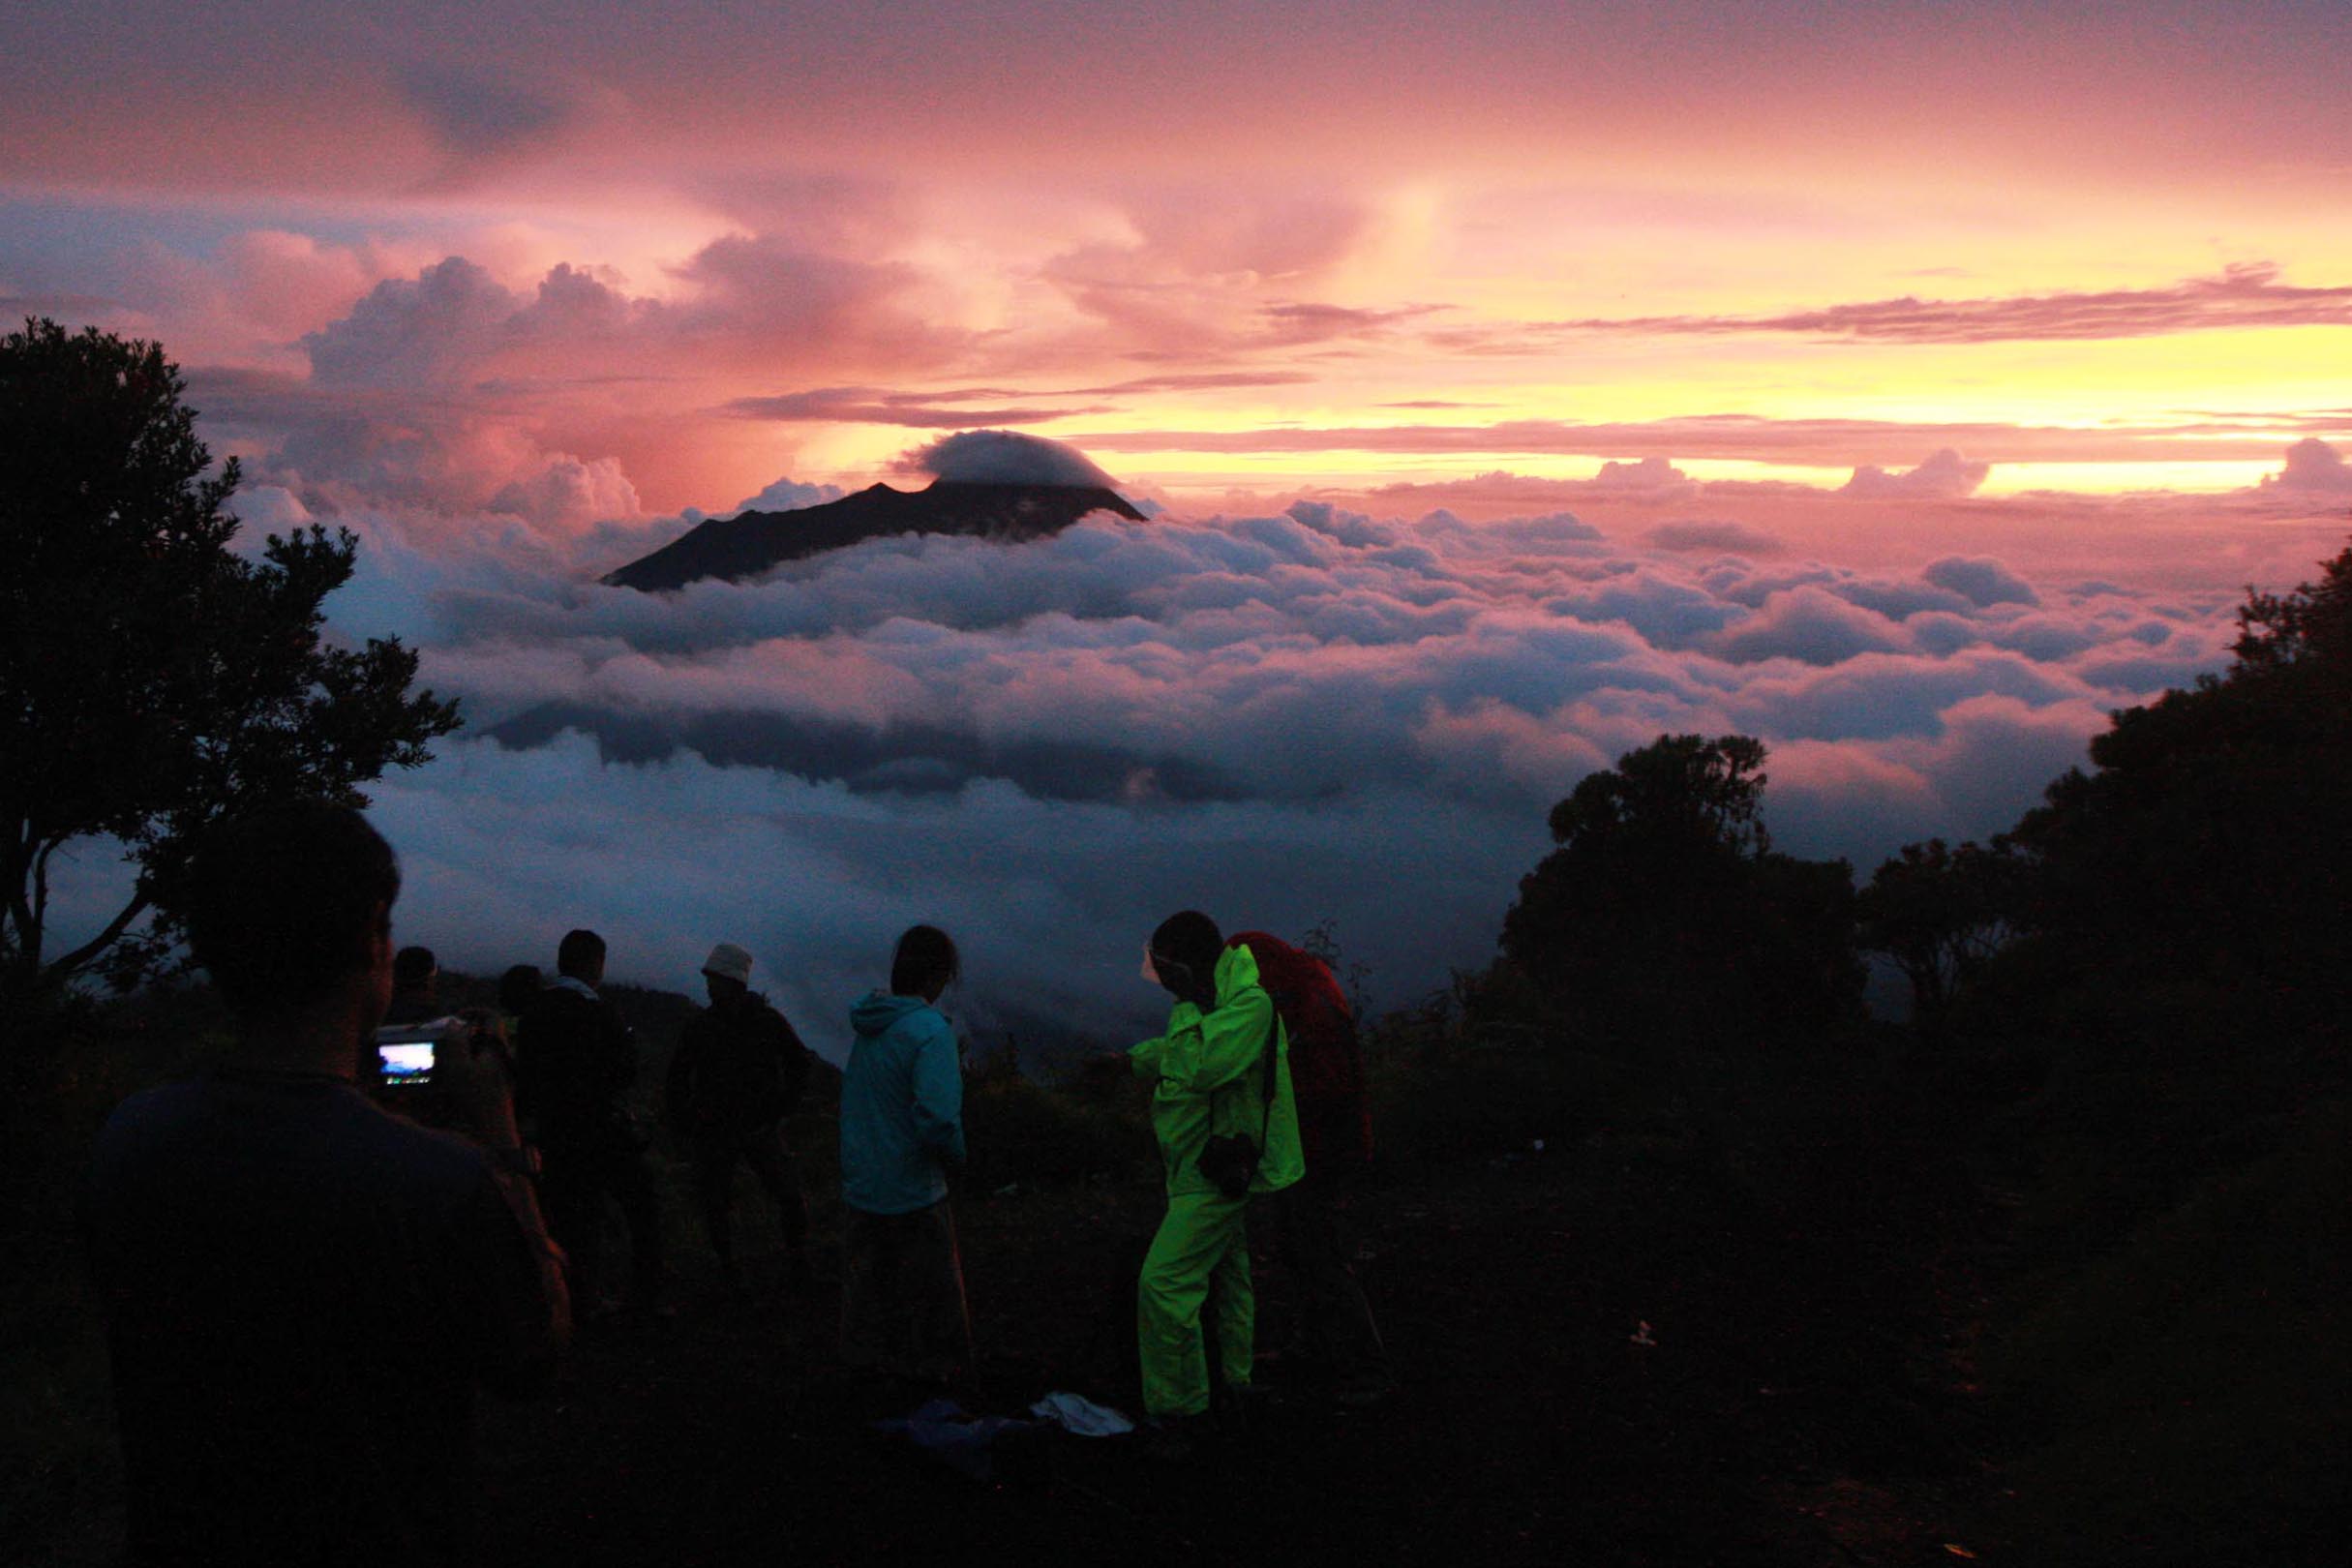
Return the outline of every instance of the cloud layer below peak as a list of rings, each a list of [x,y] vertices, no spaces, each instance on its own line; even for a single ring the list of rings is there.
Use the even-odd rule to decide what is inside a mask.
[[[2236,595],[2053,575],[1989,555],[1947,552],[1896,571],[1738,550],[1738,535],[1618,536],[1565,511],[1472,523],[1440,509],[1407,521],[1305,500],[1274,514],[1129,523],[1101,515],[1020,547],[949,537],[881,539],[794,564],[767,580],[648,595],[584,583],[555,562],[485,542],[455,552],[389,513],[354,514],[369,542],[364,575],[334,606],[340,626],[407,632],[426,648],[426,679],[466,699],[472,728],[431,768],[385,790],[386,822],[419,872],[409,907],[421,937],[477,965],[527,957],[571,923],[614,928],[621,974],[676,983],[712,940],[749,944],[819,1041],[904,922],[938,919],[977,954],[968,1018],[979,1028],[1031,1028],[1039,1006],[1082,1037],[1112,1041],[1151,1010],[1119,955],[1167,909],[1198,904],[1230,920],[1295,930],[1327,918],[1394,999],[1487,956],[1516,880],[1541,853],[1544,811],[1582,776],[1665,732],[1753,733],[1773,747],[1768,815],[1787,848],[1870,866],[1910,838],[1979,836],[2007,826],[2118,708],[2220,664]]]

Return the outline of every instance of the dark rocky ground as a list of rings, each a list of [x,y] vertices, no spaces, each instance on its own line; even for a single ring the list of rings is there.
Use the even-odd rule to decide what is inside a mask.
[[[1353,1413],[1279,1383],[1249,1437],[1173,1471],[1122,1442],[1056,1438],[1000,1485],[980,1485],[869,1428],[919,1396],[844,1384],[833,1372],[830,1294],[723,1297],[673,1166],[667,1171],[678,1312],[661,1324],[587,1333],[553,1397],[482,1408],[488,1562],[524,1565],[1053,1560],[1832,1565],[1989,1561],[2053,1568],[2258,1568],[2341,1562],[2352,1396],[2352,1102],[2313,1101],[2251,1152],[2142,1133],[2171,1124],[2085,1078],[2014,1113],[2015,1086],[1973,1094],[1962,1079],[1790,1063],[1698,1106],[1669,1095],[1620,1116],[1589,1096],[1539,1094],[1559,1072],[1471,1074],[1466,1065],[1391,1102],[1392,1148],[1451,1151],[1398,1161],[1361,1200],[1362,1272],[1388,1332],[1402,1389],[1390,1406]],[[1010,1416],[1057,1387],[1133,1410],[1132,1364],[1122,1346],[1133,1251],[1160,1212],[1140,1119],[1001,1083],[974,1094],[976,1168],[958,1204],[982,1364],[966,1407]],[[51,1121],[47,1144],[8,1143],[41,1179],[0,1256],[0,1563],[86,1568],[119,1553],[121,1500],[103,1351],[66,1199],[87,1128]],[[796,1120],[820,1243],[832,1232],[829,1114],[820,1104]],[[1260,1264],[1261,1344],[1282,1338],[1290,1286],[1271,1259]],[[744,1251],[758,1273],[778,1272],[772,1229],[745,1179]],[[2222,1071],[2194,1102],[2237,1127]],[[89,1125],[124,1085],[90,1085]]]
[[[1995,1467],[2017,1445],[1985,1412],[1975,1358],[2011,1224],[1972,1153],[1981,1127],[1947,1099],[1848,1065],[1819,1064],[1705,1107],[1668,1102],[1615,1117],[1590,1096],[1543,1097],[1544,1074],[1398,1096],[1392,1148],[1453,1151],[1396,1162],[1361,1198],[1362,1274],[1386,1329],[1402,1388],[1391,1405],[1357,1413],[1275,1383],[1251,1434],[1181,1470],[1155,1464],[1129,1442],[1054,1437],[1032,1474],[976,1484],[868,1425],[911,1410],[919,1396],[843,1384],[831,1366],[835,1298],[769,1290],[745,1304],[724,1297],[674,1167],[666,1171],[678,1315],[650,1326],[587,1332],[552,1397],[482,1408],[487,1562],[563,1565],[1010,1560],[1200,1563],[1204,1560],[1841,1565],[2046,1559],[2027,1546],[2068,1502]],[[1139,1111],[1089,1111],[1002,1083],[976,1093],[972,1189],[956,1199],[982,1364],[964,1402],[975,1412],[1016,1415],[1048,1389],[1068,1389],[1134,1412],[1133,1370],[1117,1325],[1131,1318],[1131,1261],[1161,1205]],[[13,1242],[0,1316],[0,1562],[83,1565],[112,1560],[121,1508],[102,1351],[64,1196],[95,1121],[125,1089],[163,1074],[160,1061],[93,1079],[28,1160],[45,1175]],[[796,1120],[825,1272],[832,1273],[830,1116],[820,1102]],[[744,1177],[740,1241],[755,1275],[775,1273],[774,1230]],[[1292,1304],[1279,1264],[1260,1259],[1261,1346],[1282,1338]],[[1523,1112],[1552,1132],[1540,1154],[1501,1131]],[[1053,1169],[1095,1169],[1085,1181],[1037,1180]]]
[[[1392,1405],[1355,1413],[1278,1384],[1250,1435],[1181,1469],[1155,1464],[1127,1442],[1053,1437],[1035,1472],[982,1486],[865,1425],[912,1406],[917,1396],[845,1386],[829,1372],[830,1293],[726,1302],[681,1257],[680,1312],[667,1323],[589,1333],[554,1399],[485,1412],[491,1560],[592,1563],[1010,1560],[1904,1564],[1997,1553],[1977,1532],[2003,1491],[1984,1462],[1967,1350],[1982,1209],[1966,1190],[1922,1206],[1915,1183],[1893,1174],[1868,1192],[1842,1181],[1871,1150],[1793,1145],[1765,1182],[1671,1138],[1603,1134],[1576,1150],[1389,1177],[1363,1201],[1364,1272],[1397,1358],[1403,1388]],[[1149,1189],[1102,1182],[961,1202],[968,1278],[984,1358],[967,1405],[1013,1415],[1049,1388],[1069,1388],[1133,1411],[1131,1376],[1102,1324],[1125,1308],[1120,1260],[1158,1214]],[[1279,1336],[1289,1306],[1279,1267],[1261,1262],[1261,1344]],[[1849,1187],[1842,1198],[1807,1183],[1806,1159]]]

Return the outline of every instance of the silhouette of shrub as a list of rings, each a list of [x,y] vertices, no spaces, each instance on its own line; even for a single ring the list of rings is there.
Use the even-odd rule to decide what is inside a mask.
[[[1378,1159],[1385,1162],[1443,1161],[1529,1153],[1540,1139],[1546,1153],[1561,1154],[1630,1105],[1639,1075],[1624,1063],[1591,1053],[1553,1051],[1502,1045],[1372,1049],[1367,1064]]]
[[[1022,1076],[1009,1075],[968,1084],[964,1108],[969,1161],[963,1181],[965,1191],[985,1193],[1010,1183],[1061,1184],[1096,1177],[1131,1176],[1150,1169],[1156,1158],[1151,1133],[1143,1117],[1113,1106],[1084,1103],[1073,1096]]]
[[[2308,1561],[2340,1550],[2342,1456],[2352,1451],[2352,1228],[2343,1223],[2343,1194],[2352,1189],[2352,1102],[2337,1101],[2299,1116],[2283,1146],[2256,1161],[2210,1171],[2186,1199],[2143,1221],[2117,1245],[2034,1291],[1986,1357],[1988,1377],[2025,1440],[2009,1475],[2024,1514],[2010,1527],[2055,1560],[2076,1564]]]

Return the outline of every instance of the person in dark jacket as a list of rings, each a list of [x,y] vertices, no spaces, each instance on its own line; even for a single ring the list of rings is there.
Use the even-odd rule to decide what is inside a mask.
[[[739,945],[720,943],[702,968],[710,1007],[688,1020],[671,1063],[666,1083],[668,1124],[689,1148],[695,1188],[707,1232],[732,1292],[743,1290],[732,1245],[731,1195],[737,1165],[748,1166],[773,1205],[786,1252],[788,1277],[795,1287],[806,1289],[815,1280],[806,1257],[807,1213],[796,1159],[783,1131],[783,1120],[797,1108],[808,1079],[808,1052],[787,1019],[748,985],[753,956]]]
[[[536,965],[517,964],[506,970],[500,977],[498,991],[498,1005],[510,1039],[518,1034],[523,1017],[535,1006],[544,988],[542,973]]]
[[[401,949],[393,960],[393,993],[382,1019],[387,1024],[409,1024],[435,1019],[444,1014],[437,994],[437,960],[433,950],[420,945]]]
[[[499,1059],[466,1026],[437,1041],[430,1093],[447,1131],[395,1115],[392,1101],[426,1090],[375,1086],[376,1053],[360,1045],[384,1010],[391,984],[390,911],[401,883],[392,851],[355,810],[322,802],[279,807],[212,829],[201,841],[187,883],[189,942],[234,1015],[236,1041],[213,1070],[124,1101],[98,1137],[82,1215],[108,1342],[123,1457],[129,1560],[136,1564],[457,1564],[473,1557],[475,1390],[527,1394],[548,1386],[570,1325],[560,1259],[543,1225]]]
[[[603,980],[607,947],[593,931],[574,930],[561,939],[558,955],[558,975],[524,1018],[518,1054],[519,1108],[533,1124],[544,1161],[543,1192],[555,1236],[571,1259],[573,1295],[586,1318],[605,1310],[604,1217],[608,1201],[618,1205],[630,1235],[631,1274],[625,1308],[646,1315],[660,1311],[663,1258],[659,1213],[642,1135],[623,1100],[639,1070],[633,1032],[598,989]]]

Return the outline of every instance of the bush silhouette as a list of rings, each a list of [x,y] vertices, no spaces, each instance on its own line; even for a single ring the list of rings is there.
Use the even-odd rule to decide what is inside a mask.
[[[1842,861],[1808,861],[1773,852],[1763,818],[1764,746],[1750,737],[1664,736],[1581,782],[1551,813],[1550,828],[1559,846],[1521,882],[1520,897],[1505,919],[1501,950],[1569,1038],[1592,1048],[1672,1051],[1744,1049],[1833,1035],[1858,1024],[1864,974],[1854,948],[1854,897],[1850,868]]]

